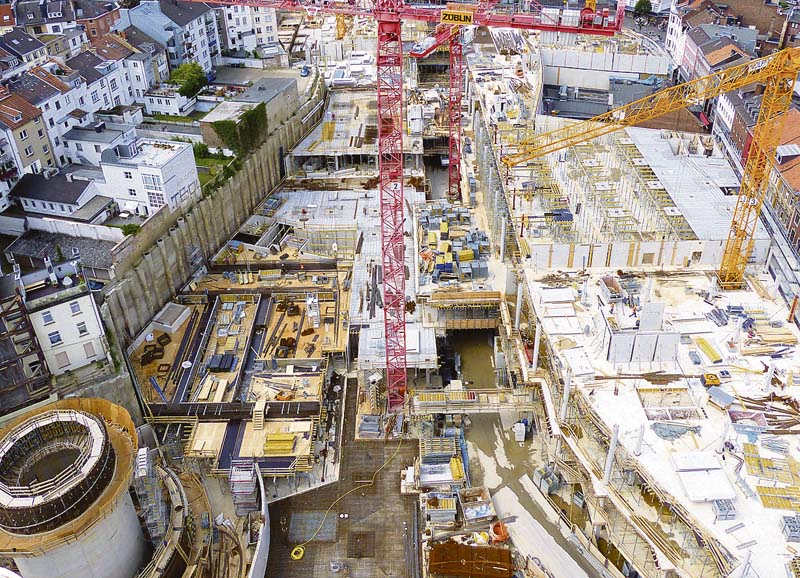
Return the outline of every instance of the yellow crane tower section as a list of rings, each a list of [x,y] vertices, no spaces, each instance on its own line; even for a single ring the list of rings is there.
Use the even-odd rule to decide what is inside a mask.
[[[693,105],[753,83],[762,83],[766,85],[746,164],[734,213],[718,274],[720,285],[723,289],[734,289],[743,286],[745,269],[755,243],[755,235],[786,113],[790,107],[793,89],[800,67],[800,48],[789,48],[765,57],[747,62],[686,83],[667,88],[585,121],[580,121],[517,143],[514,151],[502,158],[504,165],[511,167],[580,143]]]

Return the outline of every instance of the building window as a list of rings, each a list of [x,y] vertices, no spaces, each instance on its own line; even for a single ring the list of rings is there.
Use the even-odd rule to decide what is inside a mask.
[[[49,145],[43,145],[43,147],[42,149],[44,154],[50,153],[49,152]]]
[[[59,352],[55,357],[56,363],[59,368],[62,368],[70,365],[69,358],[67,352]]]
[[[94,149],[96,153],[100,153],[101,151],[101,149],[100,145],[94,145]]]
[[[128,171],[124,171],[124,178],[128,179],[132,179],[133,177],[132,172]]]
[[[76,143],[75,146],[77,151],[83,151],[82,144],[80,143]]]
[[[142,178],[145,188],[152,190],[158,191],[162,191],[162,184],[161,177],[156,175],[151,175],[143,174]]]
[[[128,191],[129,195],[132,196],[136,196],[136,190],[132,188],[129,188]]]
[[[164,195],[160,193],[148,192],[148,201],[151,206],[155,208],[161,207],[165,204]]]
[[[117,85],[116,79],[112,78],[109,83],[111,90],[117,90],[118,86]]]
[[[52,118],[48,120],[48,123],[51,128],[54,127],[54,121]]]
[[[36,124],[40,124],[41,120],[41,117],[37,117],[34,119],[34,123]]]
[[[91,93],[92,103],[96,103],[99,102],[100,98],[98,92],[96,91],[94,91]]]
[[[49,333],[48,336],[51,345],[56,345],[62,343],[62,341],[59,331],[54,331],[56,332]]]
[[[81,312],[80,306],[79,302],[75,301],[70,303],[70,309],[72,314],[75,315],[80,314]]]
[[[42,314],[42,320],[45,326],[53,323],[54,321],[52,314],[50,311],[44,311]]]
[[[94,357],[96,354],[94,347],[92,341],[88,342],[83,345],[84,349],[85,355],[88,358]]]
[[[24,141],[25,140],[28,138],[28,134],[26,130],[21,130],[19,133],[20,140]]]
[[[80,336],[84,336],[88,334],[89,333],[85,322],[81,322],[76,325],[79,335]]]
[[[44,137],[44,131],[42,129],[38,129],[37,134],[40,139]]]
[[[56,110],[60,110],[61,109],[61,105],[59,101],[56,101],[55,104]]]
[[[27,157],[29,157],[33,156],[33,147],[31,146],[29,146],[25,148],[24,151]]]

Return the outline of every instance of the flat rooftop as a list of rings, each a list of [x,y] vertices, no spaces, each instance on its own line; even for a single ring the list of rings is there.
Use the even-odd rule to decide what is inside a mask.
[[[102,161],[107,163],[122,165],[162,167],[171,161],[183,150],[187,147],[192,147],[189,144],[170,141],[165,141],[145,138],[137,140],[137,154],[132,157],[123,157],[115,155],[112,151],[104,151]]]

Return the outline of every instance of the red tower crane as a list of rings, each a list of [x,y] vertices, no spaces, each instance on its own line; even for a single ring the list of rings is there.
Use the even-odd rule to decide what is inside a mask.
[[[211,0],[205,3],[273,8],[278,10],[305,11],[309,13],[338,14],[375,18],[377,22],[377,82],[378,160],[384,293],[384,323],[388,409],[391,413],[401,408],[404,402],[406,387],[405,266],[402,126],[403,122],[403,72],[402,21],[416,21],[456,25],[469,25],[611,36],[623,28],[625,2],[620,0],[615,12],[585,8],[578,13],[544,8],[534,0],[518,0],[520,5],[500,4],[499,0],[482,0],[476,4],[464,3],[442,4],[435,3],[409,4],[401,0],[262,0]],[[449,194],[457,196],[459,187],[461,94],[463,89],[463,72],[462,49],[457,34],[451,34],[449,113],[450,117],[449,174]]]

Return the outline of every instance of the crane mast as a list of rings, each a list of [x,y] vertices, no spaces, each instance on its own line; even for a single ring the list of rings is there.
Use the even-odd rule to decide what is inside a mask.
[[[476,4],[409,5],[402,0],[327,0],[318,4],[311,0],[188,0],[221,5],[238,5],[325,14],[373,17],[378,22],[377,60],[378,158],[384,299],[384,325],[388,411],[395,412],[403,408],[406,386],[405,267],[402,127],[403,123],[403,76],[402,21],[443,22],[445,12],[455,12],[468,19],[470,25],[610,36],[621,30],[624,19],[625,2],[620,0],[615,12],[586,7],[576,16],[574,12],[566,15],[559,9],[545,9],[534,0],[527,2],[525,12],[518,12],[507,6],[500,6],[498,0],[484,0]],[[450,128],[448,196],[452,199],[459,196],[461,94],[463,89],[463,49],[456,34],[451,38],[449,114]]]
[[[735,289],[743,286],[745,269],[754,246],[756,229],[765,197],[769,178],[786,113],[789,109],[794,83],[800,70],[800,48],[789,48],[774,54],[726,69],[692,81],[664,89],[653,94],[585,121],[577,122],[517,143],[514,151],[503,157],[502,161],[508,168],[610,133],[669,113],[754,83],[765,83],[766,86],[732,221],[718,273],[720,286],[724,289]]]

